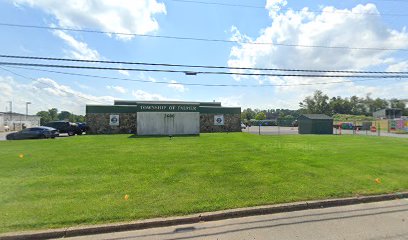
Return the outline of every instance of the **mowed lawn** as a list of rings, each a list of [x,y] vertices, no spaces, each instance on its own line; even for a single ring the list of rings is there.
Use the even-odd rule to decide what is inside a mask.
[[[128,135],[112,135],[69,137],[51,140],[0,141],[0,232],[64,227],[85,224],[116,222],[165,216],[183,215],[200,212],[294,201],[394,192],[408,190],[408,139],[359,136],[300,136],[262,136],[239,133],[203,134],[199,137],[151,138],[139,138]],[[382,182],[376,183],[377,177]],[[123,199],[127,193],[128,200]]]

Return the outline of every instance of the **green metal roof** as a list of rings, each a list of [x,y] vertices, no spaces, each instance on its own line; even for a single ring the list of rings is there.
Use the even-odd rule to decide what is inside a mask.
[[[239,107],[220,107],[204,106],[200,106],[199,108],[199,112],[201,113],[218,114],[241,114],[241,108]]]
[[[154,104],[161,105],[159,104],[166,105],[191,105],[210,106],[221,106],[221,103],[219,102],[196,102],[176,101],[142,101],[124,100],[114,100],[114,105],[130,105],[149,104]]]
[[[324,114],[304,114],[300,116],[299,119],[306,119],[304,118],[308,119],[321,120],[332,120],[333,118]]]

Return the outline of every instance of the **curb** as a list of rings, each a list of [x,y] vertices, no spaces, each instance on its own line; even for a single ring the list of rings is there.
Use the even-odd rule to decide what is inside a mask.
[[[109,224],[89,226],[72,227],[60,229],[55,229],[42,231],[22,232],[1,234],[0,239],[4,240],[37,239],[61,238],[97,234],[144,229],[151,228],[164,227],[210,221],[213,221],[251,216],[288,212],[303,210],[341,206],[365,203],[385,201],[393,200],[397,199],[408,198],[408,192],[385,194],[381,195],[363,196],[347,198],[297,202],[284,204],[270,205],[257,207],[243,208],[189,215],[181,217],[160,218],[124,223]]]

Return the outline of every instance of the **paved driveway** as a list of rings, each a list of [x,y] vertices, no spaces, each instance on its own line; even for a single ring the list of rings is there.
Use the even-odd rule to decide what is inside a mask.
[[[287,127],[267,126],[254,126],[241,130],[244,132],[252,133],[253,134],[257,134],[266,135],[291,135],[298,134],[298,128],[296,127]],[[373,133],[369,131],[361,131],[353,132],[353,130],[341,130],[341,134],[350,135],[354,134],[361,135],[374,136],[378,136],[378,132]],[[401,134],[389,133],[385,131],[381,131],[380,136],[390,137],[403,138],[408,138],[408,134]],[[334,134],[340,134],[339,130],[335,129],[334,128],[333,133]]]
[[[6,135],[10,133],[11,132],[0,132],[0,141],[2,141],[6,140]]]
[[[242,130],[243,132],[247,132],[255,134],[259,134],[259,130],[261,135],[281,135],[279,134],[285,135],[289,135],[298,134],[298,128],[296,127],[287,127],[267,126],[260,126],[262,127],[256,126],[252,126],[250,127],[246,127],[248,128]]]
[[[322,209],[317,209],[293,212],[241,218],[177,226],[150,229],[135,231],[112,233],[71,238],[76,239],[94,240],[98,239],[113,240],[125,239],[129,240],[134,239],[146,239],[151,240],[164,239],[168,240],[197,239],[211,240],[218,239],[222,240],[251,239],[277,239],[281,240],[298,239],[311,240],[322,239],[341,240],[345,239],[352,240],[369,240],[408,239],[408,199],[402,199],[390,201],[337,207]]]

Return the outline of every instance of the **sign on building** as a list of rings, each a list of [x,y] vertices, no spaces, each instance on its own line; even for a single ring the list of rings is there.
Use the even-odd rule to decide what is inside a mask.
[[[109,124],[111,126],[119,126],[119,115],[110,115],[110,119]]]
[[[214,118],[214,125],[219,126],[223,126],[224,124],[224,115],[215,115]]]

